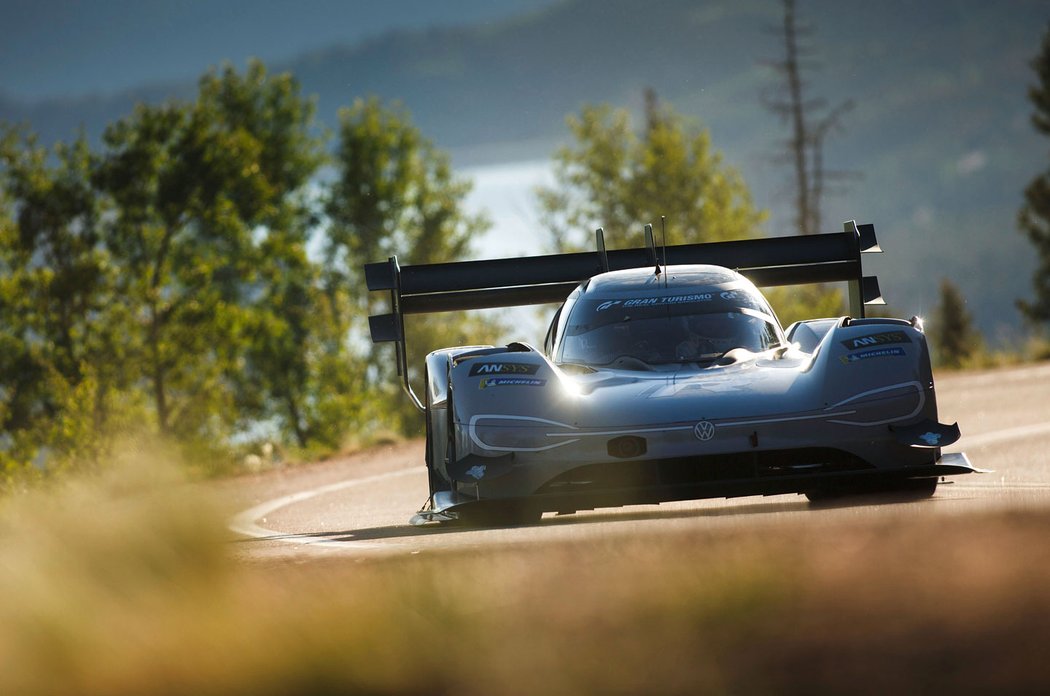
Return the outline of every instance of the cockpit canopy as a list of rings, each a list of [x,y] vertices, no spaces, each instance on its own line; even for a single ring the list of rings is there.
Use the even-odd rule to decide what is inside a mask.
[[[552,331],[558,333],[552,347],[554,361],[598,367],[623,364],[624,359],[640,361],[648,366],[712,362],[736,347],[758,353],[779,345],[783,339],[782,330],[764,298],[749,282],[733,272],[721,269],[727,282],[692,284],[689,272],[674,274],[674,267],[666,269],[672,274],[667,286],[656,282],[643,287],[632,281],[625,287],[607,283],[596,287],[582,286],[564,305]]]

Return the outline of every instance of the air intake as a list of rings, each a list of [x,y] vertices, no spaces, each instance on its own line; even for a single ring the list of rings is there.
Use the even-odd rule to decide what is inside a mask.
[[[645,439],[637,436],[621,436],[608,441],[607,446],[608,454],[614,457],[627,459],[640,456],[647,453],[647,443]]]

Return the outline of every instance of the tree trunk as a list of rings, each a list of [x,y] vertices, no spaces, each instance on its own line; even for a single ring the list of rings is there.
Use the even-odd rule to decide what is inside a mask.
[[[298,445],[304,449],[308,443],[308,435],[302,424],[301,415],[297,401],[291,393],[286,395],[285,399],[291,421]]]

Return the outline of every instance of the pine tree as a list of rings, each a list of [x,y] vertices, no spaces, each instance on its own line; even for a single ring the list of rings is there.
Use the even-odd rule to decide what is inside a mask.
[[[1038,256],[1038,266],[1033,279],[1035,297],[1033,301],[1019,300],[1018,306],[1024,315],[1034,323],[1050,324],[1050,167],[1031,181],[1024,193],[1025,202],[1018,216],[1018,224],[1035,248]],[[1030,121],[1039,133],[1050,136],[1050,25],[1043,38],[1041,51],[1031,64],[1037,75],[1038,83],[1029,88],[1028,96],[1035,109]]]
[[[950,280],[942,279],[940,286],[940,299],[930,331],[935,353],[935,361],[941,367],[958,368],[963,366],[982,350],[983,342],[979,333],[974,326],[972,317],[966,307],[966,301],[961,292]]]

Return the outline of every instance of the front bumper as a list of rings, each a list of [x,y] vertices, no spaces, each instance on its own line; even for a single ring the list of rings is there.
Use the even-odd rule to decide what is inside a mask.
[[[455,520],[461,513],[511,507],[521,511],[537,513],[548,512],[568,513],[577,511],[640,504],[655,504],[674,501],[759,495],[763,496],[811,492],[817,490],[837,490],[855,492],[862,490],[875,490],[905,481],[987,472],[973,466],[964,453],[943,454],[933,463],[899,467],[816,472],[803,470],[781,474],[707,481],[653,482],[589,490],[547,490],[533,495],[501,498],[485,498],[471,497],[469,489],[436,492],[427,506],[413,519],[414,523]]]

